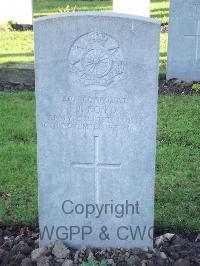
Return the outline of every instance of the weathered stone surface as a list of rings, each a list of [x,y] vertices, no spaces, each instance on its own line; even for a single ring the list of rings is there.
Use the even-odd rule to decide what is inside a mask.
[[[33,264],[32,260],[29,258],[24,258],[22,261],[21,266],[32,266]]]
[[[63,266],[73,266],[73,261],[68,259],[67,260],[66,259],[62,265]]]
[[[181,258],[182,259],[178,259],[174,264],[174,266],[190,266],[191,265],[189,261]]]
[[[140,262],[140,258],[136,255],[135,256],[133,255],[131,256],[127,259],[127,265],[129,266],[136,265]]]
[[[113,11],[116,12],[120,13],[124,13],[128,14],[141,16],[148,17],[150,16],[150,0],[113,0]]]
[[[35,37],[35,54],[37,107],[38,155],[40,214],[41,245],[46,245],[57,239],[63,240],[71,247],[79,247],[83,245],[103,247],[137,247],[152,246],[154,193],[155,157],[157,100],[158,59],[160,24],[155,20],[127,15],[110,13],[93,13],[89,12],[59,15],[37,20],[34,25]],[[51,233],[48,237],[46,229]]]
[[[14,245],[18,244],[21,240],[22,242],[23,237],[24,236],[20,235],[15,238],[13,244],[14,242]]]
[[[20,254],[17,254],[13,256],[12,255],[12,260],[11,260],[9,265],[11,266],[20,265],[21,265],[21,263],[25,257],[25,255],[18,253]]]
[[[103,261],[105,262],[105,263],[111,266],[116,266],[116,265],[113,259],[107,259]]]
[[[46,257],[43,257],[39,258],[37,262],[37,266],[52,266],[56,264],[51,262],[51,258],[44,256]]]
[[[1,248],[0,249],[0,265],[3,264],[1,265],[6,265],[9,259],[9,253]]]
[[[169,36],[168,55],[168,63],[167,78],[170,79],[175,78],[183,80],[200,81],[200,0],[171,0],[170,3]]]
[[[28,246],[28,244],[22,241],[21,240],[18,244],[14,245],[11,252],[13,253],[11,254],[18,254],[20,253],[26,255],[26,256],[30,254],[31,252],[31,247]]]
[[[200,233],[199,233],[195,240],[195,242],[200,242]]]
[[[61,240],[57,240],[59,241],[56,241],[54,247],[52,251],[52,254],[56,257],[61,259],[65,258],[69,258],[68,257],[70,253],[70,251],[64,244]]]
[[[4,23],[9,21],[13,21],[18,23],[21,24],[32,24],[32,0],[1,0],[0,3],[0,23]]]
[[[88,256],[87,260],[90,261],[94,261],[95,259],[95,258],[92,252],[90,251],[88,255]]]
[[[47,248],[48,252],[46,255],[45,253],[35,261],[32,261],[31,258],[25,258],[25,255],[19,253],[19,254],[13,256],[11,253],[11,249],[5,246],[6,251],[0,247],[0,265],[7,265],[14,266],[18,265],[27,266],[35,265],[42,266],[46,265],[47,266],[67,266],[72,265],[76,266],[88,261],[88,256],[92,257],[90,253],[94,255],[95,261],[101,262],[105,264],[116,266],[117,265],[128,265],[132,266],[141,265],[149,266],[160,265],[166,266],[167,265],[183,266],[192,265],[200,265],[200,260],[199,256],[200,252],[200,243],[195,242],[195,238],[193,234],[191,234],[192,243],[187,237],[184,242],[179,240],[180,244],[174,244],[174,240],[165,242],[159,250],[157,250],[157,256],[153,250],[145,248],[140,249],[136,248],[127,249],[119,248],[115,249],[109,248],[103,248],[103,249],[88,247],[84,247],[78,250],[70,249],[70,258],[65,260],[55,257],[52,253],[52,249],[53,243]],[[164,260],[160,254],[160,253],[164,253],[168,256]],[[29,242],[29,238],[23,237],[24,242]],[[11,236],[10,239],[14,238]],[[32,250],[34,247],[32,245]]]
[[[158,248],[164,244],[166,242],[168,242],[176,238],[175,234],[167,233],[165,234],[160,236],[156,238],[155,242],[155,246]]]
[[[36,249],[32,251],[31,256],[32,260],[35,261],[36,261],[40,258],[45,256],[48,252],[48,251],[47,247],[43,247]]]

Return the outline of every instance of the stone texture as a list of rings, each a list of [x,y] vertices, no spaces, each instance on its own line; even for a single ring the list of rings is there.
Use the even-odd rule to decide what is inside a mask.
[[[156,132],[158,60],[160,24],[156,20],[127,15],[110,13],[89,13],[67,14],[38,19],[34,24],[35,38],[35,51],[37,114],[37,128],[39,187],[39,205],[41,238],[40,245],[47,245],[57,239],[63,240],[71,247],[79,247],[83,245],[102,247],[137,247],[152,246],[152,236],[154,195],[155,155]],[[144,234],[142,239],[139,235],[137,225]],[[96,214],[98,208],[102,208],[101,215]],[[46,229],[53,234],[48,237]]]
[[[104,264],[106,263],[107,264],[111,266],[116,266],[116,264],[115,264],[113,259],[107,259],[103,261]],[[105,263],[104,262],[105,262]]]
[[[52,253],[52,246],[54,246],[53,242],[48,248],[48,253],[43,253],[36,261],[32,261],[31,258],[26,258],[23,254],[17,253],[19,254],[13,256],[11,249],[8,249],[8,246],[4,246],[5,249],[0,248],[0,265],[8,265],[12,266],[20,265],[24,266],[37,265],[42,266],[46,265],[67,266],[72,265],[76,266],[88,261],[88,256],[92,257],[92,253],[96,261],[101,262],[105,264],[116,266],[117,265],[146,265],[150,266],[159,265],[174,265],[179,266],[196,265],[200,265],[200,260],[199,256],[200,252],[200,243],[195,241],[196,236],[191,233],[190,237],[187,233],[187,237],[184,239],[175,235],[171,240],[165,241],[161,247],[156,252],[148,248],[144,248],[140,249],[136,248],[127,249],[119,248],[115,249],[109,248],[105,248],[101,249],[89,247],[82,247],[80,250],[70,249],[70,259],[62,259],[55,257]],[[29,238],[23,237],[25,243],[29,242]],[[165,253],[168,257],[163,259],[163,254],[159,253]],[[189,241],[188,237],[194,239],[191,241]],[[179,246],[177,243],[177,238],[179,243],[181,243]],[[30,247],[34,250],[34,245]],[[4,240],[7,242],[9,239]],[[9,238],[13,238],[12,236]]]
[[[33,264],[32,260],[29,258],[24,258],[22,261],[21,266],[32,266]]]
[[[32,24],[32,0],[1,0],[0,3],[0,23],[5,23],[11,20],[20,24]]]
[[[46,257],[43,257],[39,258],[37,262],[37,266],[52,266],[56,264],[52,263],[50,258],[45,256]]]
[[[30,254],[31,252],[31,247],[28,246],[28,244],[22,241],[19,242],[19,243],[13,246],[12,250],[12,254],[18,254],[20,253],[26,255],[26,256]]]
[[[191,265],[189,261],[184,259],[178,259],[174,264],[174,266],[190,266]]]
[[[137,255],[133,256],[134,255],[130,256],[127,260],[127,264],[128,266],[137,265],[140,261],[139,257]]]
[[[196,238],[195,242],[200,242],[200,232]]]
[[[23,260],[24,258],[25,260],[25,255],[21,254],[17,254],[17,255],[12,256],[12,259],[9,265],[11,266],[20,265],[21,265],[21,264]]]
[[[149,17],[150,15],[150,0],[113,0],[113,10],[114,12],[123,13],[134,15]]]
[[[171,0],[170,5],[169,33],[168,58],[168,63],[167,78],[170,79],[175,78],[183,80],[187,80],[200,81],[200,1],[192,0]]]
[[[46,247],[43,247],[36,249],[32,251],[31,256],[32,260],[35,261],[36,261],[42,257],[43,257],[48,253],[48,249]]]
[[[87,260],[90,261],[94,261],[95,259],[95,258],[92,252],[89,252]]]
[[[63,266],[73,266],[73,261],[68,259],[67,260],[66,259],[62,265]]]
[[[9,259],[9,253],[1,248],[0,249],[0,265],[6,265]]]
[[[61,240],[57,240],[59,241],[56,241],[54,247],[52,251],[52,254],[56,257],[61,259],[65,258],[69,258],[68,257],[70,253],[70,251],[64,244]]]

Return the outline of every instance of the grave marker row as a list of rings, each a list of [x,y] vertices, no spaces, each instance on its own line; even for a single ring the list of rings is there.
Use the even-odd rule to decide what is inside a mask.
[[[146,17],[150,17],[150,0],[113,0],[113,10],[114,12],[123,13],[134,15],[142,16]]]
[[[176,78],[182,80],[200,81],[200,0],[171,0],[170,5],[169,30],[168,60],[167,79]]]
[[[167,79],[178,78],[176,79],[187,80],[200,81],[200,0],[170,0],[169,30],[168,56]],[[2,0],[0,3],[0,23],[4,23],[10,20],[14,21],[20,24],[32,24],[32,0]],[[113,0],[113,11],[115,12],[150,17],[150,0]]]
[[[153,241],[154,180],[155,170],[156,126],[158,87],[158,72],[160,23],[153,19],[122,14],[86,12],[85,13],[66,14],[41,18],[36,21],[34,26],[35,36],[35,66],[36,78],[38,167],[39,179],[39,199],[40,245],[47,245],[57,239],[63,239],[69,246],[78,247],[85,245],[103,247],[152,247]],[[182,19],[179,14],[185,14],[190,7],[198,13],[199,1],[191,2],[178,0],[171,3],[171,11],[169,46],[169,57],[168,76],[183,78],[187,77],[195,80],[199,78],[199,46],[200,24],[198,15],[186,19],[186,24],[183,31],[179,31]]]
[[[32,0],[0,0],[0,23],[5,23],[9,21],[13,21],[18,23],[19,24],[32,24]]]
[[[57,239],[63,239],[68,245],[76,248],[85,245],[103,247],[153,247],[153,222],[156,126],[159,49],[159,41],[160,25],[156,20],[123,14],[86,12],[86,13],[67,14],[38,19],[35,23],[35,55],[37,111],[38,154],[39,192],[40,227],[41,233],[40,245],[47,245]],[[200,39],[199,1],[191,1],[172,0],[170,10],[170,24],[168,78],[176,78],[198,80],[200,71]],[[183,17],[187,16],[190,7],[194,15],[186,18],[184,25]]]
[[[32,0],[1,0],[0,3],[0,23],[5,23],[9,21],[13,21],[18,23],[19,24],[32,24]],[[150,15],[150,0],[139,0],[141,1],[133,0],[113,0],[113,11],[115,12],[144,16],[149,17]]]

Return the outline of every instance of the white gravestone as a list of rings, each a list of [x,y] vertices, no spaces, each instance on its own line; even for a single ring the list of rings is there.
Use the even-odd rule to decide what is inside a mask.
[[[45,246],[56,239],[64,240],[69,246],[78,247],[85,245],[104,247],[137,247],[152,246],[154,202],[155,150],[156,138],[157,90],[159,41],[160,23],[154,20],[136,17],[128,15],[117,15],[113,13],[91,13],[87,12],[54,16],[39,19],[34,23],[35,39],[35,53],[37,117],[38,155],[39,187],[40,244]]]
[[[200,81],[200,0],[171,0],[170,9],[169,31],[168,52],[168,61],[167,78],[169,79],[176,78],[182,80],[187,80]]]
[[[9,21],[13,21],[18,23],[19,24],[32,24],[32,0],[0,0],[0,23],[5,23]]]
[[[113,0],[113,11],[119,13],[124,13],[128,14],[141,16],[148,17],[150,16],[150,0]]]

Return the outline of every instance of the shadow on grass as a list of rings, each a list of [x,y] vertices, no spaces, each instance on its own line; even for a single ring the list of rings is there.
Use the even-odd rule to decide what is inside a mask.
[[[34,69],[34,62],[18,61],[12,62],[14,61],[9,61],[5,63],[0,63],[0,71],[4,70],[5,72],[6,70],[9,71],[14,70],[18,71],[23,70],[33,71]],[[1,74],[2,76],[2,73]]]
[[[160,52],[160,57],[167,57],[167,52]]]
[[[151,17],[156,18],[163,19],[165,17],[169,18],[169,12],[161,13],[152,13],[151,11]]]
[[[8,53],[0,54],[0,58],[4,58],[15,57],[22,57],[23,56],[28,57],[32,57],[34,55],[32,51],[32,53],[30,52],[26,52],[28,53]]]

